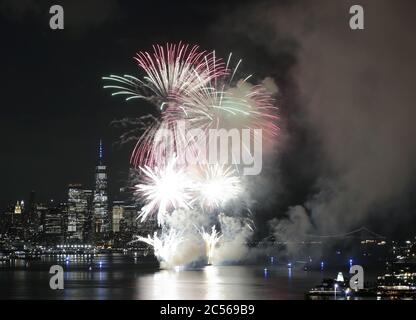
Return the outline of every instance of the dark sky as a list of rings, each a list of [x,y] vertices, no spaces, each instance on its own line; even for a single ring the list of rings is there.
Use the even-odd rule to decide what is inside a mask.
[[[109,127],[111,120],[142,114],[150,110],[140,103],[127,104],[121,99],[114,99],[102,89],[101,77],[113,73],[137,73],[137,68],[132,58],[139,49],[147,49],[155,42],[186,40],[193,43],[204,42],[207,28],[215,21],[214,9],[204,6],[189,4],[179,6],[160,1],[145,2],[129,1],[122,2],[107,0],[103,1],[61,1],[65,11],[65,30],[53,31],[49,29],[49,7],[56,2],[44,1],[3,1],[1,5],[2,39],[1,59],[2,63],[2,80],[1,151],[2,180],[0,195],[2,205],[26,197],[33,188],[41,199],[52,197],[60,199],[65,199],[66,185],[71,182],[80,182],[88,186],[92,185],[99,138],[104,140],[105,154],[109,170],[111,190],[116,191],[127,177],[128,165],[128,154],[132,145],[116,149],[112,146],[117,140],[120,132]]]
[[[313,228],[326,232],[366,225],[385,233],[413,232],[415,203],[415,180],[416,156],[414,120],[414,78],[415,70],[414,19],[415,5],[410,1],[362,1],[366,11],[366,30],[352,32],[348,27],[348,7],[354,2],[322,0],[316,2],[300,1],[234,1],[223,4],[219,1],[130,1],[104,0],[66,1],[2,0],[0,4],[1,34],[1,70],[0,165],[1,169],[0,204],[2,208],[18,199],[26,199],[31,190],[35,190],[38,198],[65,200],[67,184],[77,182],[92,187],[99,138],[103,138],[112,196],[126,183],[132,144],[116,146],[121,131],[109,125],[113,120],[145,114],[151,109],[144,103],[135,101],[127,103],[102,89],[101,77],[110,74],[139,74],[132,58],[137,51],[148,49],[155,43],[185,41],[224,55],[231,51],[245,60],[244,68],[255,74],[254,79],[260,80],[267,76],[273,77],[280,89],[278,100],[282,122],[282,143],[277,156],[267,163],[265,177],[254,181],[262,184],[253,195],[259,204],[255,209],[260,220],[288,216],[297,223],[291,214],[297,212],[308,217]],[[49,6],[60,3],[65,8],[65,30],[55,31],[49,29]],[[386,221],[395,220],[392,227],[386,227]]]

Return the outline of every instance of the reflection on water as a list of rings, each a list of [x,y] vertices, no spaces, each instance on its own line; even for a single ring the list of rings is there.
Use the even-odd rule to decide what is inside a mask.
[[[24,261],[17,261],[12,265],[0,266],[0,298],[21,299],[304,299],[304,293],[314,286],[320,283],[323,277],[334,276],[323,272],[304,271],[302,268],[281,266],[209,266],[199,269],[185,270],[181,269],[171,270],[159,270],[157,266],[146,264],[136,259],[121,255],[104,255],[93,258],[89,257],[73,257],[61,259],[49,258],[28,263]],[[59,264],[63,266],[65,271],[65,289],[56,291],[49,289],[49,267],[54,264]]]

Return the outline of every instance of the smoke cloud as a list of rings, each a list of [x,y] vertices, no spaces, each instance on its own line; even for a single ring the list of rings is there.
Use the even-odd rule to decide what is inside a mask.
[[[225,214],[220,214],[218,219],[221,226],[222,233],[222,237],[219,242],[219,246],[216,250],[213,259],[213,264],[223,264],[240,262],[246,258],[249,251],[246,242],[252,235],[253,231],[248,224],[239,218],[223,215]]]
[[[275,235],[284,235],[289,238],[309,232],[324,234],[346,231],[371,219],[386,219],[375,208],[397,201],[398,197],[409,188],[415,173],[416,151],[414,120],[416,116],[416,93],[414,89],[416,44],[414,37],[416,22],[412,16],[416,9],[415,3],[410,1],[395,2],[370,0],[363,3],[365,14],[365,30],[351,30],[349,26],[349,8],[356,2],[320,0],[319,1],[265,2],[240,8],[226,23],[230,29],[249,38],[252,45],[260,47],[277,58],[282,49],[282,43],[291,43],[296,45],[289,46],[296,63],[289,76],[296,86],[299,110],[301,125],[314,133],[321,146],[316,148],[319,172],[319,178],[309,191],[308,200],[300,206],[291,207],[286,215],[288,219],[271,223]],[[310,159],[303,159],[302,166],[310,166]],[[290,108],[291,100],[286,100],[282,108]]]

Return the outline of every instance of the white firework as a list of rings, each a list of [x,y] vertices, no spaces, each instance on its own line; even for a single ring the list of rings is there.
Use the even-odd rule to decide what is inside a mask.
[[[202,231],[201,229],[200,233],[205,243],[206,247],[206,253],[208,261],[208,264],[212,264],[212,261],[215,251],[217,245],[222,236],[216,229],[215,224],[211,229],[211,233],[205,232],[204,228],[202,226]]]
[[[180,232],[172,229],[165,234],[159,237],[156,231],[152,237],[149,235],[145,237],[138,236],[135,242],[139,241],[147,244],[153,247],[155,256],[159,259],[159,261],[163,262],[165,266],[169,267],[173,267],[174,262],[178,247],[184,240]]]
[[[235,175],[235,171],[232,167],[228,167],[217,164],[213,165],[207,165],[203,171],[202,176],[196,184],[199,195],[199,199],[201,207],[210,208],[219,208],[225,205],[228,201],[236,199],[242,191],[240,176]]]
[[[191,197],[189,191],[192,185],[186,174],[185,169],[176,165],[176,158],[174,158],[163,168],[156,167],[153,169],[147,166],[139,168],[145,175],[142,183],[135,185],[136,191],[138,195],[145,203],[140,212],[139,217],[143,222],[152,212],[157,212],[158,223],[162,224],[164,220],[164,216],[168,213],[179,208],[190,208],[191,204]]]

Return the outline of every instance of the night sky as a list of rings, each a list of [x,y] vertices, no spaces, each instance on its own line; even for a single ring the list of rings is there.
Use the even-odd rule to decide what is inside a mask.
[[[134,144],[119,144],[120,129],[109,125],[113,120],[144,115],[153,109],[145,103],[135,100],[127,103],[104,90],[101,77],[111,74],[140,74],[132,57],[139,50],[148,50],[152,44],[182,41],[199,45],[206,50],[215,49],[219,55],[233,54],[244,58],[243,71],[253,72],[255,81],[272,76],[279,88],[277,99],[280,109],[282,133],[279,149],[267,162],[264,176],[254,181],[260,185],[253,194],[256,220],[266,222],[274,217],[285,218],[299,232],[305,225],[297,222],[307,217],[307,231],[314,233],[332,233],[364,225],[384,234],[414,234],[416,199],[415,185],[416,151],[414,120],[416,115],[414,86],[416,46],[414,39],[416,6],[409,0],[396,5],[394,1],[361,1],[366,11],[366,30],[352,32],[348,26],[348,7],[356,2],[323,0],[314,6],[307,1],[239,1],[223,4],[219,1],[128,1],[106,0],[70,1],[22,1],[2,0],[0,4],[1,38],[1,86],[0,165],[1,169],[0,202],[1,210],[18,199],[27,199],[31,190],[35,190],[38,200],[66,200],[67,184],[79,182],[92,189],[99,138],[103,139],[105,160],[108,166],[110,195],[115,198],[120,187],[125,186],[129,169],[129,154]],[[65,9],[65,29],[54,31],[49,28],[49,6],[60,3]]]
[[[142,103],[126,103],[121,99],[113,99],[108,91],[103,91],[101,77],[113,73],[137,73],[137,68],[132,58],[137,50],[147,48],[155,42],[177,41],[184,39],[193,43],[200,43],[205,40],[207,27],[215,21],[213,12],[204,6],[192,5],[188,9],[162,2],[152,2],[152,7],[144,3],[111,1],[61,2],[65,11],[65,30],[53,31],[49,29],[49,6],[56,2],[28,1],[9,1],[2,4],[2,17],[3,43],[1,53],[3,65],[2,90],[3,96],[1,121],[2,149],[1,165],[4,169],[2,176],[1,199],[2,205],[16,199],[26,198],[31,189],[35,190],[40,199],[54,198],[65,200],[67,183],[79,182],[92,187],[99,138],[103,138],[106,161],[109,167],[110,187],[114,194],[127,178],[129,155],[132,145],[117,148],[118,136],[122,133],[109,126],[112,120],[145,114],[151,109]],[[198,24],[202,25],[197,29],[190,27]],[[165,10],[156,10],[161,5]]]

